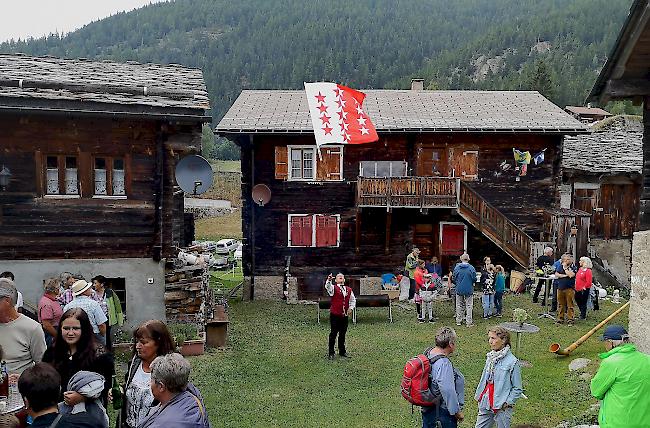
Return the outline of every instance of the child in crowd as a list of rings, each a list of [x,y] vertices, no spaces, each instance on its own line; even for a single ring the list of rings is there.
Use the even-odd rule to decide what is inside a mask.
[[[503,266],[500,265],[496,265],[495,268],[496,275],[494,285],[495,292],[494,297],[494,301],[496,312],[496,316],[500,318],[502,317],[503,303],[503,296],[505,292],[505,274]]]
[[[483,308],[483,318],[485,319],[489,318],[493,315],[492,310],[494,303],[495,287],[494,289],[495,273],[495,269],[494,265],[490,263],[485,268],[485,276],[481,280],[483,288],[482,304]]]
[[[425,322],[425,313],[428,313],[428,318],[430,323],[436,322],[433,316],[433,300],[437,294],[437,290],[441,281],[439,276],[436,274],[425,273],[423,276],[423,282],[422,286],[419,286],[418,294],[421,300],[421,313],[419,319],[420,324]],[[433,279],[434,275],[437,283]]]

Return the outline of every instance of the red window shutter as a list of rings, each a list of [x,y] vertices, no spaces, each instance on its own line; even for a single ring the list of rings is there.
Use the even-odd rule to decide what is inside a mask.
[[[312,246],[312,216],[293,216],[291,218],[290,245],[295,246]]]
[[[331,247],[337,245],[338,231],[338,219],[336,216],[316,215],[316,247]]]

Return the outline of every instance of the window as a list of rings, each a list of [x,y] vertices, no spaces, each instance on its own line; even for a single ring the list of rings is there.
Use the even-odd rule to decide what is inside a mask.
[[[316,214],[312,215],[304,214],[290,214],[288,217],[289,230],[288,247],[338,247],[340,243],[340,215],[326,215]]]
[[[94,162],[94,195],[99,196],[126,196],[125,189],[125,173],[124,160],[120,158],[95,157]]]
[[[404,161],[360,161],[360,176],[365,177],[403,177],[408,175],[407,170],[408,164]]]
[[[46,158],[46,195],[79,195],[77,159],[75,156],[55,155],[48,155]]]
[[[275,178],[279,180],[298,181],[343,181],[343,146],[327,146],[321,148],[320,157],[318,155],[315,146],[277,146],[275,149]]]
[[[290,148],[290,157],[291,161],[290,176],[289,178],[293,180],[314,180],[314,155],[315,150],[312,148]]]

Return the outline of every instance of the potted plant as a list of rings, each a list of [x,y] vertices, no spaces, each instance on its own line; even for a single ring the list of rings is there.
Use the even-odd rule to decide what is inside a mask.
[[[205,339],[204,335],[200,334],[196,325],[185,323],[173,323],[168,325],[170,333],[173,336],[177,346],[183,356],[192,356],[203,355],[205,351]]]
[[[517,308],[513,310],[513,321],[519,324],[520,327],[523,327],[524,322],[529,318],[529,316],[525,309]]]

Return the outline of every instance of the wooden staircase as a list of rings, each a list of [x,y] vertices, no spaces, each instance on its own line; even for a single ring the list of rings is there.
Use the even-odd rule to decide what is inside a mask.
[[[467,221],[514,259],[521,267],[527,268],[530,262],[533,239],[524,231],[510,220],[501,212],[491,205],[464,181],[460,180],[459,193],[458,213]]]

